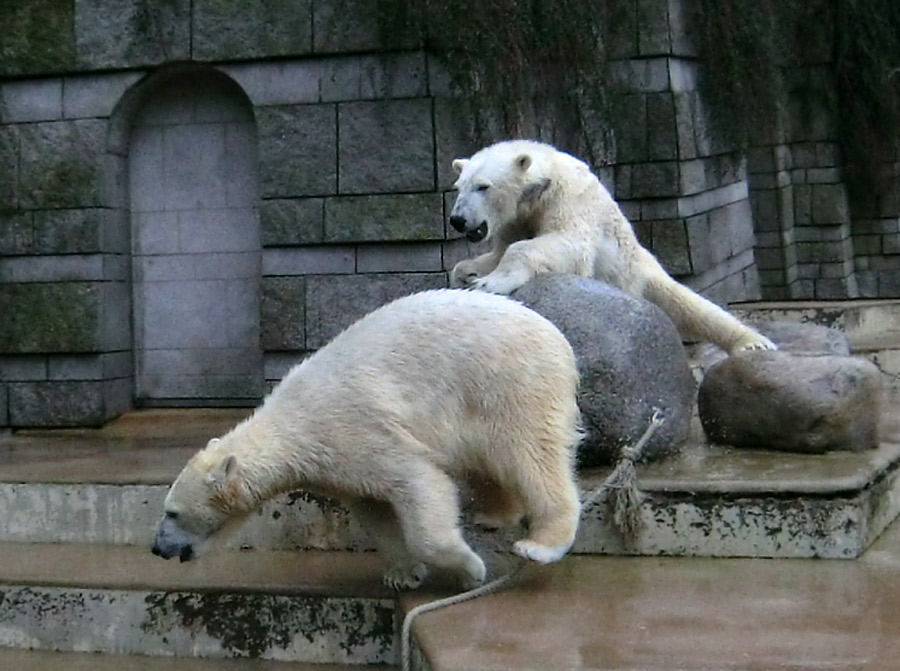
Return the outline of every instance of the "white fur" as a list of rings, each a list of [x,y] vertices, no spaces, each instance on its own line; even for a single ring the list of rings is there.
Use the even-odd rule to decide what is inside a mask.
[[[481,150],[469,159],[457,159],[453,164],[460,175],[455,185],[459,193],[451,214],[451,222],[471,235],[486,223],[490,252],[458,263],[451,272],[451,285],[507,295],[541,272],[558,272],[598,278],[631,294],[651,300],[667,312],[685,338],[713,342],[730,353],[751,349],[775,349],[774,344],[715,304],[672,279],[649,251],[639,244],[631,226],[605,188],[585,163],[548,145],[531,141],[519,140],[499,143]]]
[[[471,480],[488,520],[504,523],[527,517],[530,529],[523,555],[542,562],[559,560],[574,541],[580,511],[573,468],[574,448],[580,438],[575,357],[564,336],[547,320],[508,298],[477,292],[438,290],[405,297],[369,314],[288,373],[253,416],[193,457],[167,496],[166,508],[185,518],[210,509],[240,516],[280,492],[303,489],[341,498],[373,533],[388,567],[384,581],[396,589],[419,586],[429,565],[453,570],[467,587],[484,579],[485,565],[460,536],[457,482]]]

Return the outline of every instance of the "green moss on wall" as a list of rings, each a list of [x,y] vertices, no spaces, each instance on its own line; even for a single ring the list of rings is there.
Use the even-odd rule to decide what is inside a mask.
[[[554,130],[578,135],[589,154],[605,153],[609,138],[605,131],[615,96],[605,76],[609,30],[614,25],[613,16],[621,3],[595,0],[561,0],[551,3],[540,0],[505,0],[487,3],[477,0],[378,0],[379,25],[383,36],[418,38],[445,66],[454,86],[473,102],[473,114],[486,114],[492,120],[477,126],[498,125],[506,136],[532,134],[541,116],[553,118]]]
[[[0,353],[5,354],[72,352],[99,352],[101,332],[100,324],[101,306],[101,292],[99,283],[77,282],[61,283],[28,283],[0,285]]]
[[[4,0],[0,5],[0,69],[0,75],[37,74],[71,69],[75,62],[74,18],[74,2],[70,0]]]

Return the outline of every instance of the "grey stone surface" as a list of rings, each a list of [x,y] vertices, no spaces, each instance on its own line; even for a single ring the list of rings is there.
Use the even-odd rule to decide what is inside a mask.
[[[54,282],[104,280],[103,263],[103,255],[99,254],[81,255],[73,254],[56,256],[24,256],[0,258],[0,282],[14,283],[21,282]]]
[[[17,189],[19,178],[19,135],[18,128],[14,126],[0,126],[0,171],[5,177],[0,182],[0,210],[11,210],[17,207],[18,203]]]
[[[324,238],[324,200],[320,198],[308,198],[304,199],[272,199],[260,201],[260,219],[262,243],[263,247],[320,243]]]
[[[191,28],[190,24],[191,0],[173,0],[169,2],[148,3],[141,0],[122,0],[112,12],[105,0],[77,0],[74,4],[75,51],[79,65],[86,69],[123,68],[156,64],[168,61],[184,61],[190,59]]]
[[[784,352],[842,356],[850,356],[850,347],[846,334],[840,330],[814,323],[781,321],[764,321],[754,320],[751,325],[778,346],[779,350]],[[691,346],[690,361],[698,367],[700,378],[714,365],[728,358],[727,353],[711,343],[699,343]]]
[[[95,282],[41,282],[0,284],[0,312],[4,317],[0,322],[0,353],[98,352],[102,346],[101,317],[101,285]]]
[[[57,381],[53,382],[17,382],[9,384],[9,424],[16,427],[55,427],[78,426],[101,426],[109,417],[104,406],[103,383],[99,381]]]
[[[0,214],[0,255],[22,255],[30,253],[33,248],[33,220],[32,211],[15,212]]]
[[[64,118],[70,119],[100,117],[107,117],[111,115],[115,107],[120,101],[127,90],[141,80],[143,72],[127,72],[67,77],[63,81],[62,106]]]
[[[357,271],[361,273],[409,272],[431,272],[444,270],[441,245],[437,243],[378,243],[369,245],[360,245],[357,249]]]
[[[678,449],[687,438],[693,402],[694,386],[681,340],[673,324],[656,305],[630,296],[595,280],[564,275],[547,274],[536,277],[512,295],[552,321],[568,338],[577,356],[581,378],[579,402],[588,436],[578,452],[581,466],[609,463],[617,459],[622,448],[635,443],[649,424],[654,408],[659,408],[666,420],[644,448],[644,459],[651,460]]]
[[[0,357],[0,379],[6,382],[15,381],[41,381],[48,379],[48,370],[47,357],[43,355],[7,355]]]
[[[106,125],[102,120],[80,120],[26,124],[20,127],[19,205],[30,208],[73,208],[99,206],[103,205],[102,157],[105,151]]]
[[[38,254],[83,254],[102,251],[104,218],[107,211],[97,208],[87,208],[83,209],[68,209],[40,210],[34,212],[34,240],[31,252]]]
[[[707,435],[712,442],[743,447],[759,447],[800,452],[821,453],[833,450],[865,450],[877,447],[882,389],[881,373],[875,365],[862,358],[777,351],[759,351],[731,357],[709,369],[701,385],[698,397],[700,417]]]
[[[386,599],[271,594],[263,592],[114,590],[35,586],[27,587],[15,586],[6,591],[6,600],[0,606],[0,643],[8,647],[22,644],[17,632],[28,632],[29,647],[139,655],[166,655],[214,657],[250,657],[296,662],[378,664],[389,661],[393,653],[393,601]]]
[[[353,273],[356,269],[356,251],[353,246],[341,245],[323,245],[317,246],[289,247],[265,250],[263,257],[263,275],[295,275],[346,274]]]
[[[434,148],[431,100],[409,100],[343,103],[338,106],[338,120],[340,131],[339,162],[339,184],[341,194],[366,193],[380,193],[396,191],[427,191],[435,188]]]
[[[386,274],[327,276],[315,276],[307,278],[306,320],[307,324],[307,348],[318,350],[342,330],[361,317],[384,304],[406,295],[425,290],[447,287],[447,273],[398,273]]]
[[[334,106],[330,105],[303,105],[257,108],[256,114],[259,138],[259,163],[261,195],[265,198],[279,198],[334,194],[337,190],[337,131],[336,112]]]
[[[231,60],[290,55],[295,56],[309,53],[312,48],[312,25],[311,20],[312,0],[278,0],[274,2],[257,0],[249,2],[242,0],[193,0],[191,16],[192,57],[197,60]]]
[[[666,91],[669,87],[668,59],[664,57],[650,57],[652,58],[633,59],[609,62],[611,76],[628,90],[645,93]]]
[[[62,80],[57,78],[30,81],[10,82],[0,85],[0,122],[7,123],[21,123],[54,120],[60,120],[63,115],[63,87]]]
[[[129,158],[129,183],[133,237],[133,330],[137,365],[136,392],[141,399],[256,399],[262,391],[261,354],[259,347],[259,283],[261,262],[255,131],[251,106],[233,83],[222,75],[195,76],[183,72],[154,90],[137,116],[131,135]],[[115,308],[129,301],[114,293],[129,292],[125,275],[115,288],[109,287],[108,305]],[[129,322],[127,313],[106,315],[107,329]],[[115,339],[125,340],[120,326]]]
[[[646,95],[646,125],[648,156],[649,160],[672,160],[679,158],[678,147],[678,139],[675,120],[675,110],[673,97],[670,92]]]
[[[326,242],[363,242],[433,240],[444,239],[443,211],[440,193],[406,194],[340,197],[327,199],[325,203],[324,220],[324,238]]]
[[[675,275],[682,275],[690,273],[692,269],[689,242],[684,221],[678,219],[669,221],[652,221],[652,249],[658,260],[669,273]]]
[[[304,277],[265,277],[262,282],[261,313],[260,319],[261,331],[260,335],[261,345],[264,351],[305,350],[305,322],[306,290]]]
[[[383,36],[379,33],[378,21],[379,1],[375,0],[339,0],[335,2],[314,2],[313,18],[314,52],[319,53],[351,52],[369,51],[378,49],[393,50],[413,47],[417,41],[414,35],[402,35],[396,32]]]
[[[0,44],[0,75],[44,74],[74,67],[75,63],[73,19],[74,3],[51,0],[37,0],[26,3],[6,3],[0,6],[2,22],[4,26],[4,37]]]

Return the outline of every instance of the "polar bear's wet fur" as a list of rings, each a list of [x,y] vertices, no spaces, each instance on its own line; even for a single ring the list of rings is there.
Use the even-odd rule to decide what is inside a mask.
[[[467,480],[481,493],[479,522],[493,526],[528,520],[528,536],[514,544],[515,553],[541,563],[559,560],[574,542],[580,510],[574,475],[574,450],[581,436],[576,396],[578,380],[574,355],[566,339],[549,321],[508,298],[477,292],[437,290],[402,298],[364,317],[290,372],[251,417],[219,439],[214,439],[190,460],[169,491],[153,551],[164,557],[192,558],[219,529],[279,493],[300,489],[341,499],[372,533],[387,566],[384,582],[397,589],[418,587],[431,565],[455,572],[465,587],[484,579],[486,567],[461,536],[458,485]]]
[[[472,259],[460,261],[451,272],[451,285],[509,295],[539,272],[558,272],[596,278],[629,293],[653,301],[669,315],[685,339],[713,342],[731,354],[748,349],[775,349],[774,344],[723,309],[671,278],[651,253],[639,244],[633,229],[603,185],[584,162],[549,145],[525,140],[500,142],[479,151],[470,158],[455,160],[457,198],[449,222],[471,241],[491,240],[491,251]]]

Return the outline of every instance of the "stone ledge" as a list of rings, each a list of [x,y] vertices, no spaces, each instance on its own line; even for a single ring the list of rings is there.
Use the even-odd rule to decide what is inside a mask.
[[[0,604],[0,646],[135,654],[207,657],[249,657],[299,662],[377,664],[394,660],[394,599],[379,582],[380,564],[373,555],[322,553],[252,553],[209,556],[189,566],[154,558],[146,549],[104,546],[0,544],[0,582],[5,598]]]
[[[639,468],[638,488],[643,492],[641,535],[629,544],[611,527],[609,511],[602,504],[587,507],[574,551],[578,553],[668,555],[853,558],[862,553],[900,511],[900,423],[895,416],[885,424],[883,446],[873,451],[816,456],[733,449],[690,442],[678,456]],[[0,521],[0,541],[114,543],[149,546],[167,488],[187,460],[209,437],[222,433],[246,415],[246,411],[143,411],[121,418],[101,431],[31,431],[0,439],[0,459],[6,484],[0,485],[0,502],[8,512]],[[373,548],[368,534],[335,502],[295,492],[266,504],[228,541],[227,548],[366,550]],[[516,532],[487,534],[471,529],[466,532],[477,551],[507,546]],[[608,468],[581,473],[582,490],[591,491],[608,474]],[[155,435],[153,450],[130,447],[140,435],[144,441]],[[69,456],[61,459],[60,445],[65,443]],[[15,445],[17,460],[6,450]]]

